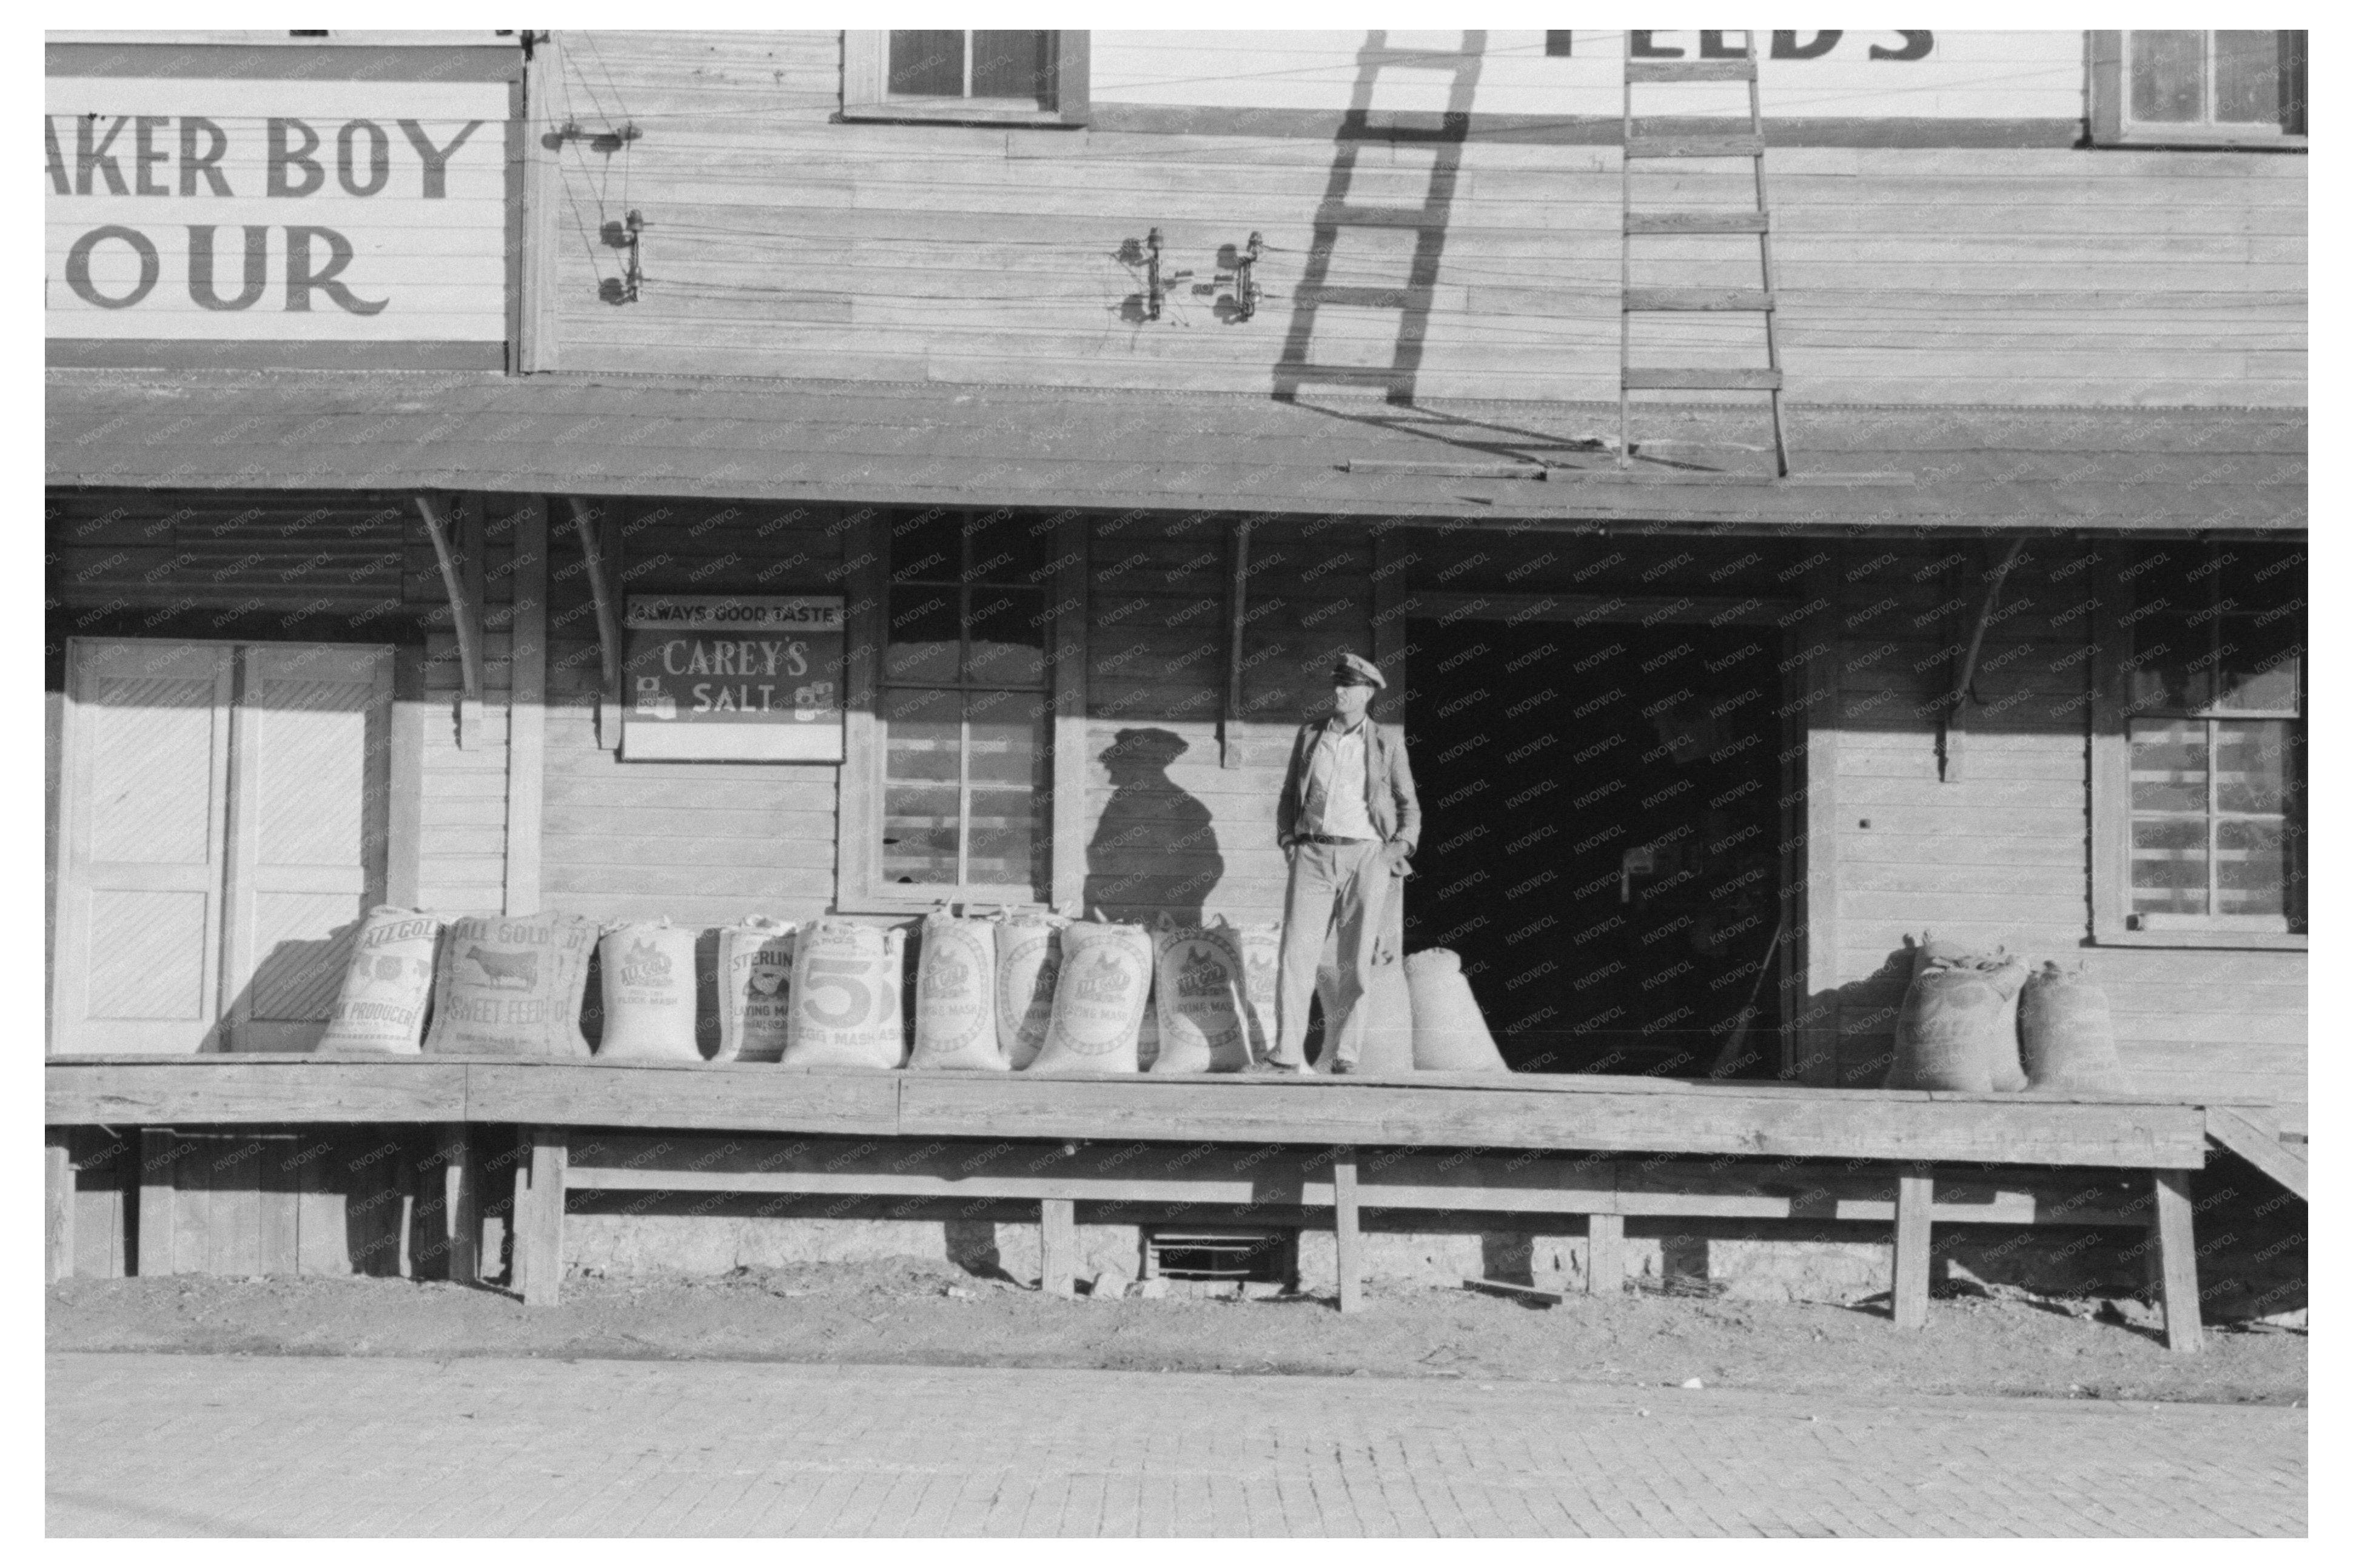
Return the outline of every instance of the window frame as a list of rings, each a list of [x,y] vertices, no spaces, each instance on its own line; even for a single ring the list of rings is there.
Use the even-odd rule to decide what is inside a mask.
[[[2247,151],[2302,152],[2308,149],[2308,132],[2267,125],[2133,121],[2128,118],[2129,87],[2126,58],[2126,30],[2094,30],[2086,33],[2088,137],[2093,145],[2151,148],[2227,149]],[[2308,82],[2308,31],[2295,74],[2300,89]],[[2207,74],[2210,84],[2213,69],[2210,60]],[[2303,114],[2308,115],[2308,90]]]
[[[2138,597],[2131,581],[2117,577],[2094,602],[2094,683],[2090,744],[2093,945],[2167,948],[2306,950],[2309,942],[2310,897],[2308,867],[2303,917],[2306,931],[2288,930],[2288,917],[2138,913],[2132,907],[2131,869],[2132,826],[2130,722],[2134,719],[2184,717],[2258,721],[2284,717],[2271,709],[2223,710],[2211,703],[2195,711],[2185,706],[2134,711],[2125,699],[2134,637],[2130,617]],[[2299,672],[2298,711],[2292,718],[2308,745],[2310,659],[2308,621]],[[2309,784],[2290,819],[2309,832]],[[2228,541],[2209,541],[2207,548],[2227,549]]]
[[[1038,903],[1033,890],[892,883],[882,878],[887,734],[882,716],[884,646],[889,629],[892,526],[925,509],[888,509],[862,521],[850,539],[845,742],[838,816],[836,910],[845,914],[919,915],[949,901]],[[1051,615],[1048,648],[1049,789],[1046,903],[1068,909],[1083,896],[1089,786],[1085,702],[1088,523],[1067,512],[1055,519],[1051,574],[1040,580]],[[982,511],[1021,509],[955,508],[943,510]]]
[[[1085,30],[1053,30],[1054,74],[1051,106],[1035,109],[1003,100],[932,98],[891,98],[887,91],[890,30],[843,30],[841,37],[842,56],[840,119],[845,121],[913,122],[1053,128],[1083,127],[1089,121],[1089,33]]]

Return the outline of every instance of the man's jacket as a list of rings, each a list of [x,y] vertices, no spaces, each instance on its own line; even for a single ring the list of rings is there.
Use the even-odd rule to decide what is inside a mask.
[[[1400,728],[1367,721],[1365,806],[1369,822],[1384,842],[1394,845],[1392,869],[1401,876],[1410,871],[1407,859],[1418,845],[1421,816]],[[1302,725],[1296,736],[1277,808],[1278,843],[1288,848],[1296,831],[1315,744],[1325,728],[1336,721],[1329,716]]]

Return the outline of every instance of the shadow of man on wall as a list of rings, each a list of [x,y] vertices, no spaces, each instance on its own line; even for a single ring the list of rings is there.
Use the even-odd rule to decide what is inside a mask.
[[[1200,924],[1206,896],[1221,881],[1225,868],[1210,809],[1168,776],[1168,766],[1190,748],[1182,737],[1158,727],[1122,729],[1100,755],[1113,788],[1089,846],[1085,902],[1113,919],[1150,920],[1164,910],[1180,924]]]

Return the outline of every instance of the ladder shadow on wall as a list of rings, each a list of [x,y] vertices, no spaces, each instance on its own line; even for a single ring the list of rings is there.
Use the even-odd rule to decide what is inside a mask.
[[[1394,47],[1386,30],[1371,30],[1359,51],[1351,103],[1338,130],[1326,186],[1314,216],[1310,248],[1272,380],[1272,396],[1335,418],[1412,436],[1497,459],[1538,463],[1566,452],[1604,450],[1601,440],[1428,408],[1418,404],[1419,379],[1487,37],[1485,31],[1465,30],[1459,50]],[[1431,163],[1419,206],[1366,198],[1359,190],[1359,163],[1367,149],[1428,149]],[[1318,321],[1327,306],[1353,314],[1393,313],[1395,325],[1386,359],[1349,353],[1332,331],[1343,322]],[[1377,245],[1380,236],[1411,233],[1413,247],[1402,276],[1350,279],[1357,264],[1344,251],[1352,234]],[[1444,110],[1400,110],[1382,102],[1385,73],[1400,70],[1449,76]],[[1379,406],[1365,406],[1362,395],[1379,394]],[[1314,400],[1320,392],[1357,404]]]

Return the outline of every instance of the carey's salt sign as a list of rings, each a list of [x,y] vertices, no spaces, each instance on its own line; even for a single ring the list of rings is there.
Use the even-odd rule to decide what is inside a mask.
[[[843,596],[631,595],[626,608],[627,649],[623,673],[623,759],[840,762],[844,755],[843,713],[845,605]]]
[[[44,120],[46,326],[51,363],[123,363],[133,344],[177,346],[154,363],[503,368],[515,275],[514,169],[519,144],[515,47],[416,49],[104,46],[51,45]]]

